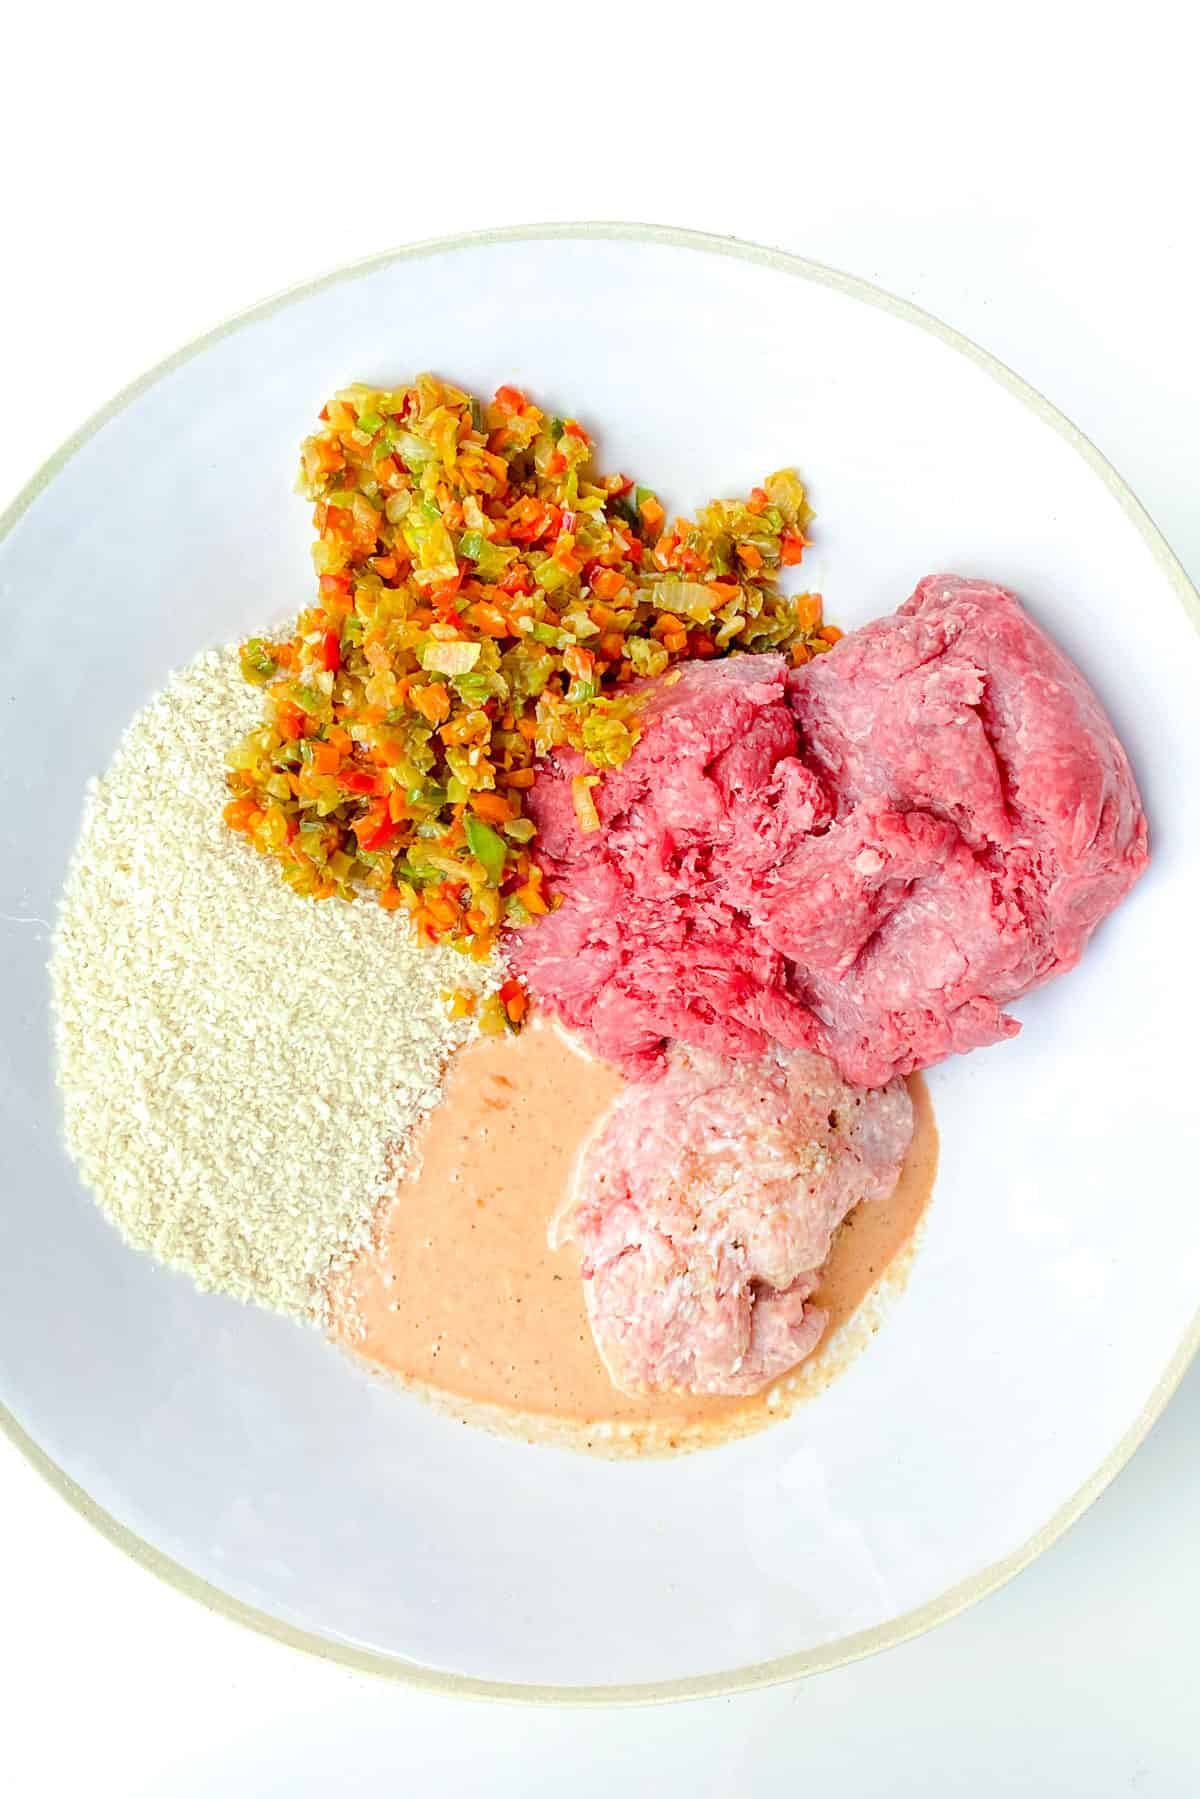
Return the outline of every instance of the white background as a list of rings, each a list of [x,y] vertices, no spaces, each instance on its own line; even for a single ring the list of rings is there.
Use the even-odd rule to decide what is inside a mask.
[[[1048,394],[1112,458],[1200,581],[1200,360],[1195,51],[1170,7],[1024,7],[836,6],[836,24],[797,6],[557,8],[226,6],[41,6],[4,27],[0,162],[5,177],[0,331],[0,503],[110,393],[188,338],[271,291],[390,244],[497,223],[590,218],[662,220],[780,245],[860,274],[916,301],[980,341]],[[1194,1795],[1200,1788],[1196,1684],[1200,1621],[1200,1368],[1195,1367],[1144,1449],[1078,1527],[1014,1583],[950,1625],[883,1657],[771,1693],[652,1711],[539,1711],[428,1699],[306,1659],[207,1614],[129,1564],[59,1502],[10,1447],[0,1445],[0,1781],[16,1795],[342,1795],[372,1784],[402,1793],[732,1794],[751,1784],[767,1799],[833,1784],[850,1795]]]

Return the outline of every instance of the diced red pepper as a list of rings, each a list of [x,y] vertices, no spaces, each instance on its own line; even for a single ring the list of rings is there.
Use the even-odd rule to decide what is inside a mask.
[[[386,791],[386,784],[382,778],[363,770],[351,770],[338,775],[338,785],[343,791],[363,795],[376,795]]]
[[[510,1021],[516,1025],[522,1020],[528,1008],[528,996],[520,982],[514,979],[508,979],[501,985],[498,996]]]
[[[336,672],[341,666],[340,634],[336,631],[331,630],[324,633],[321,643],[321,667],[326,672]]]
[[[362,851],[369,853],[385,848],[401,830],[401,824],[392,820],[386,800],[376,800],[364,815],[352,825]]]
[[[510,596],[525,595],[532,593],[534,585],[530,571],[525,563],[518,563],[498,584],[499,590]]]
[[[432,585],[430,593],[439,610],[443,610],[444,603],[453,599],[461,588],[465,572],[465,564],[457,564],[455,576],[443,579]]]
[[[300,741],[307,733],[307,716],[302,710],[286,700],[277,701],[276,716],[279,727],[283,735],[291,741]]]

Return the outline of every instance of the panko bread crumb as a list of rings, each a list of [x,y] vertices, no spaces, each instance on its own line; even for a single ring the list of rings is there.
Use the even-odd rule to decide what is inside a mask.
[[[200,1286],[322,1322],[326,1278],[366,1241],[411,1129],[438,1098],[445,1061],[470,1030],[469,1020],[450,1021],[442,996],[447,988],[493,989],[499,969],[414,943],[406,921],[370,905],[302,900],[223,823],[226,751],[257,722],[261,701],[240,674],[237,647],[206,652],[177,674],[130,725],[105,776],[92,784],[61,903],[50,963],[66,1143],[103,1209],[131,1243],[184,1271]]]

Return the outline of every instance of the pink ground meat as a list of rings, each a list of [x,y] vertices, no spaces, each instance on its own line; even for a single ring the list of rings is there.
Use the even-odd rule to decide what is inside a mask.
[[[914,1129],[911,1102],[902,1081],[873,1092],[843,1083],[826,1059],[801,1052],[737,1062],[677,1044],[660,1079],[626,1088],[583,1157],[564,1234],[573,1236],[581,1252],[588,1314],[596,1342],[614,1384],[629,1394],[669,1389],[699,1394],[750,1394],[807,1357],[821,1337],[827,1319],[810,1301],[837,1227],[859,1201],[886,1198],[894,1188]]]
[[[629,761],[594,790],[603,830],[585,834],[575,818],[570,781],[585,766],[569,751],[549,760],[530,795],[540,861],[560,908],[509,941],[510,959],[538,998],[634,1076],[661,1071],[670,1039],[732,1057],[761,1057],[772,1045],[823,1052],[848,1079],[868,1086],[1017,1032],[1003,1006],[1076,962],[1092,930],[1131,887],[1147,863],[1146,824],[1127,759],[1097,699],[1078,670],[1031,621],[1012,594],[983,582],[930,576],[897,613],[849,634],[834,651],[789,674],[778,656],[690,664],[654,689],[644,736]]]

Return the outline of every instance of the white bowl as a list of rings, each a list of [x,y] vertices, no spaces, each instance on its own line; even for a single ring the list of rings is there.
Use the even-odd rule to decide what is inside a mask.
[[[0,1386],[8,1430],[67,1497],[137,1557],[228,1614],[334,1658],[447,1690],[580,1699],[714,1692],[794,1675],[885,1646],[946,1617],[1029,1561],[1096,1495],[1151,1425],[1196,1347],[1200,1254],[1193,1021],[1197,1016],[1198,599],[1146,515],[1098,453],[1037,395],[964,339],[867,285],[786,256],[669,230],[595,226],[520,230],[400,250],[267,303],[183,351],[127,391],[62,449],[3,520],[5,802],[0,818],[0,941],[7,988],[0,1043],[7,1196],[0,1217]],[[949,569],[1012,585],[1096,683],[1132,756],[1153,822],[1153,869],[1094,942],[1081,969],[1023,1004],[1023,1037],[933,1072],[943,1160],[924,1247],[905,1295],[870,1348],[825,1395],[761,1436],[676,1462],[607,1463],[480,1434],[366,1378],[309,1331],[212,1296],[128,1250],[90,1202],[61,1149],[48,1024],[46,942],[87,779],[104,767],[126,722],[176,664],[295,604],[309,589],[307,510],[290,492],[297,447],[325,395],[351,378],[391,383],[428,366],[480,391],[513,380],[596,427],[609,466],[628,466],[684,508],[795,461],[808,478],[819,521],[806,572],[844,625],[895,607],[925,572]]]

